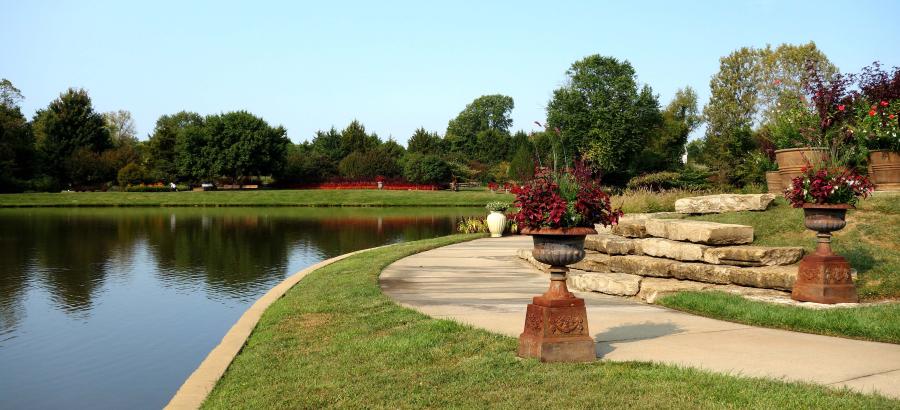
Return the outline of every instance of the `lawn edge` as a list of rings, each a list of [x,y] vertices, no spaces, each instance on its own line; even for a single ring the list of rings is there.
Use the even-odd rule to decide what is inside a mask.
[[[214,347],[200,364],[183,383],[165,407],[165,409],[195,409],[199,408],[224,374],[234,359],[238,355],[255,328],[267,308],[282,297],[301,280],[309,274],[319,269],[352,256],[362,253],[393,245],[384,245],[343,254],[317,263],[291,275],[273,287],[247,309],[223,337],[218,345]]]

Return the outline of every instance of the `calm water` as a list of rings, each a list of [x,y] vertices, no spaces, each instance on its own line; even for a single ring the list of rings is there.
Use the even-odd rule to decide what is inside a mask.
[[[161,408],[249,305],[285,277],[318,261],[350,251],[391,243],[451,234],[460,218],[484,213],[481,209],[404,208],[341,209],[267,208],[196,209],[186,208],[99,209],[44,209],[22,210],[0,209],[0,408]]]

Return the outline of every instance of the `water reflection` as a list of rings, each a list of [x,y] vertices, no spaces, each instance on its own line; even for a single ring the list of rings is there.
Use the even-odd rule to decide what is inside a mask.
[[[482,213],[480,209],[390,208],[351,209],[317,208],[144,209],[60,209],[0,210],[0,407],[160,407],[248,305],[288,274],[328,257],[372,246],[450,234],[460,218]],[[35,364],[47,360],[52,354],[55,361],[43,374]],[[111,351],[128,358],[130,366],[121,366]],[[62,354],[75,348],[78,358]]]

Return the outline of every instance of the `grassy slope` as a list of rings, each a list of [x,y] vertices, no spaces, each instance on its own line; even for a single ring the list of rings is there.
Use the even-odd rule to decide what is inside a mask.
[[[848,309],[818,310],[771,304],[714,292],[688,292],[662,298],[658,303],[673,308],[697,314],[746,324],[828,335],[896,343],[900,342],[900,303]],[[859,209],[848,213],[848,227],[834,234],[833,249],[846,257],[859,273],[857,284],[859,296],[864,300],[900,299],[900,195],[880,195],[860,203]],[[705,216],[692,218],[719,222],[744,224],[754,226],[756,237],[755,243],[765,245],[800,245],[811,251],[815,243],[814,234],[803,227],[802,210],[792,209],[781,199],[775,206],[764,213],[747,212]]]
[[[293,408],[348,407],[359,408],[484,407],[501,408],[711,408],[734,407],[781,408],[886,408],[900,406],[899,401],[816,386],[753,378],[742,378],[649,363],[542,364],[534,360],[520,360],[515,357],[516,340],[444,320],[436,320],[392,303],[378,288],[377,276],[386,265],[404,256],[472,237],[456,236],[402,244],[352,257],[312,273],[267,310],[243,349],[205,403],[206,408]]]
[[[888,196],[883,195],[861,202],[858,209],[848,212],[848,226],[842,230],[834,233],[832,245],[835,252],[846,257],[859,274],[857,285],[860,297],[865,300],[900,299],[900,195]],[[767,212],[745,212],[700,216],[691,218],[718,222],[751,225],[755,231],[754,244],[777,246],[802,246],[811,252],[815,246],[814,232],[803,228],[803,210],[791,208],[783,199],[779,199]]]
[[[487,191],[389,191],[367,190],[262,190],[256,191],[178,192],[149,193],[97,192],[5,194],[0,195],[0,207],[67,206],[482,206],[487,202],[499,200],[511,201],[513,197],[507,194],[494,194]]]

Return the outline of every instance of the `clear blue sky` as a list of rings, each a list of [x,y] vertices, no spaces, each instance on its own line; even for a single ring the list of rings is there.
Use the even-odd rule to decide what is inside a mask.
[[[573,61],[597,53],[631,61],[641,82],[650,84],[664,106],[677,88],[691,85],[706,102],[709,78],[718,70],[718,58],[739,47],[814,41],[842,71],[854,71],[877,59],[889,66],[900,65],[900,1],[772,1],[527,2],[454,1],[436,4],[426,1],[394,2],[228,2],[146,1],[139,4],[124,2],[2,0],[0,76],[10,79],[25,94],[24,110],[29,117],[68,87],[87,88],[98,111],[125,109],[133,112],[141,140],[146,138],[159,115],[188,110],[205,114],[244,109],[285,127],[293,141],[309,140],[317,129],[341,128],[355,117],[383,138],[390,136],[403,143],[419,125],[443,134],[448,121],[478,95],[501,93],[515,98],[514,129],[534,130],[533,121],[545,119],[545,107],[553,89],[564,83],[564,72]]]

